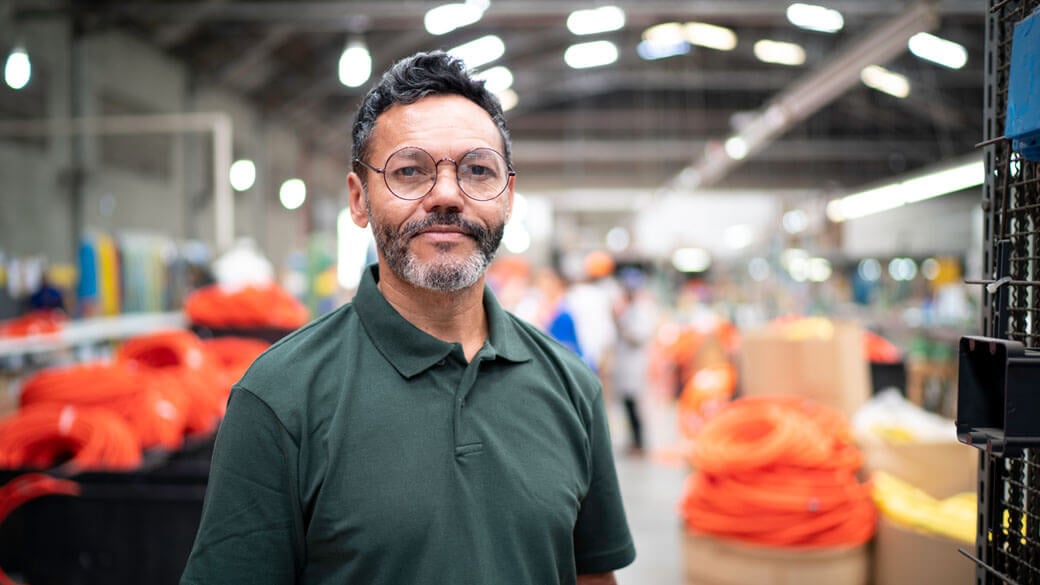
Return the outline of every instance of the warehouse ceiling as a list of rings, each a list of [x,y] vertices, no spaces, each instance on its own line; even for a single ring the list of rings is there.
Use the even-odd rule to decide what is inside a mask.
[[[373,71],[380,72],[399,58],[419,50],[447,49],[489,33],[504,40],[505,55],[493,64],[511,68],[519,103],[507,113],[515,146],[515,164],[525,189],[625,189],[658,190],[666,188],[840,192],[972,152],[982,136],[985,1],[953,0],[924,3],[884,0],[820,1],[844,14],[845,27],[833,34],[797,29],[786,20],[786,0],[617,0],[627,18],[622,30],[578,38],[564,24],[570,11],[605,3],[546,0],[493,0],[478,22],[438,37],[423,29],[423,15],[438,2],[185,0],[180,2],[91,0],[49,3],[15,1],[14,20],[61,15],[77,16],[85,32],[121,29],[152,43],[187,65],[198,83],[215,84],[243,95],[269,118],[287,121],[313,150],[350,160],[349,124],[363,89],[348,89],[337,81],[337,62],[349,38],[362,36],[373,56]],[[731,52],[694,47],[686,54],[650,61],[640,58],[635,50],[646,28],[663,22],[704,22],[732,28],[740,41]],[[906,50],[908,31],[926,30],[968,48],[967,66],[955,71],[915,57]],[[571,43],[602,39],[614,41],[621,51],[616,64],[574,71],[564,63],[564,51]],[[903,100],[864,86],[857,73],[867,64],[882,65],[909,78],[910,94]],[[803,66],[767,64],[756,59],[751,47],[760,39],[796,42],[806,50]],[[746,158],[736,161],[725,154],[724,141],[742,129],[748,138]]]

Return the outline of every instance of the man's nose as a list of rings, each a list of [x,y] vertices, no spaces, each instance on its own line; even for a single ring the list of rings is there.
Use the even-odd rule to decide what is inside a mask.
[[[423,200],[424,206],[429,210],[441,208],[455,209],[463,207],[465,196],[458,183],[456,176],[457,168],[453,160],[443,159],[437,162],[435,180],[433,187]]]

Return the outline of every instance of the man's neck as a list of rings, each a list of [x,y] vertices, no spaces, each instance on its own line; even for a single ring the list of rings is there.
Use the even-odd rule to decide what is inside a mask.
[[[384,276],[387,271],[381,270],[381,277],[377,285],[384,297],[396,311],[416,327],[432,336],[447,342],[456,342],[462,345],[467,360],[471,359],[483,345],[488,335],[487,319],[483,304],[484,277],[473,285],[460,291],[445,292],[419,288],[391,276]]]

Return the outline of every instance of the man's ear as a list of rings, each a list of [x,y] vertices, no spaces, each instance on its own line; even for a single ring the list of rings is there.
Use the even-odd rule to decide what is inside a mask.
[[[365,189],[359,176],[354,172],[347,174],[347,183],[349,195],[349,204],[351,216],[354,223],[359,227],[363,228],[367,227],[369,220],[368,214],[365,203]]]

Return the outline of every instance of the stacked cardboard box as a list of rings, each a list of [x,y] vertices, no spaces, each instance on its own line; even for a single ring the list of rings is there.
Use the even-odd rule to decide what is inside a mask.
[[[683,537],[685,585],[797,585],[816,584],[839,585],[867,585],[869,581],[869,555],[867,545],[833,549],[802,549],[762,547],[686,532]]]
[[[802,396],[835,408],[850,416],[871,397],[870,367],[865,353],[864,329],[856,322],[812,319],[799,323],[773,324],[760,329],[742,332],[740,348],[740,392],[745,396],[786,394]]]

